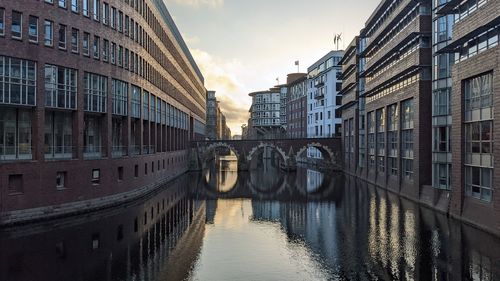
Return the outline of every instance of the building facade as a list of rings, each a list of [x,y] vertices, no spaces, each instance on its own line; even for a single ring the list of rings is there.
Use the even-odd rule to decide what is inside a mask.
[[[313,138],[331,137],[336,135],[341,136],[341,114],[336,109],[341,106],[341,96],[337,94],[341,89],[342,82],[339,78],[341,73],[341,66],[338,64],[344,54],[343,51],[332,51],[308,68],[307,111],[307,136]]]
[[[359,159],[359,146],[360,126],[359,89],[359,72],[358,68],[359,60],[359,54],[358,50],[359,42],[359,38],[355,37],[345,50],[344,58],[339,62],[342,66],[342,91],[338,94],[342,96],[342,105],[340,109],[342,117],[342,133],[343,141],[344,161],[345,169],[354,173],[358,170],[359,163],[364,161]]]
[[[205,138],[205,95],[204,80],[163,2],[158,0],[124,1],[16,1],[0,0],[0,185],[1,223],[37,217],[28,211],[37,208],[42,214],[46,208],[54,215],[101,207],[128,198],[132,198],[187,170],[187,145],[189,140]]]
[[[280,88],[276,87],[266,91],[254,92],[249,94],[252,98],[252,105],[250,109],[251,127],[251,132],[249,137],[253,139],[269,139],[282,138],[284,134],[284,129],[282,125],[281,112],[281,93]]]
[[[496,176],[495,170],[500,164],[500,156],[496,141],[500,136],[500,124],[494,120],[500,106],[500,49],[498,45],[500,29],[500,2],[493,0],[478,0],[476,1],[449,1],[437,7],[435,13],[439,24],[442,17],[451,22],[447,26],[453,25],[450,38],[450,30],[445,29],[446,43],[436,50],[435,58],[445,57],[452,61],[442,65],[438,64],[437,71],[451,70],[451,75],[447,72],[442,74],[451,77],[449,92],[446,98],[435,95],[435,111],[451,115],[450,119],[451,127],[446,124],[451,136],[444,138],[440,137],[441,128],[435,133],[434,140],[438,146],[445,145],[451,154],[451,166],[446,170],[450,172],[446,186],[441,171],[436,171],[438,180],[434,186],[447,196],[450,192],[450,213],[454,216],[463,218],[496,233],[500,233],[500,198],[495,189],[500,183],[500,177]]]
[[[207,139],[214,140],[218,139],[217,138],[217,131],[218,103],[216,97],[216,92],[214,91],[207,91],[207,96],[206,105],[207,103],[206,112],[206,131],[205,135]]]
[[[498,46],[500,27],[500,2],[492,0],[446,1],[381,1],[360,34],[358,42],[358,97],[356,107],[348,93],[352,83],[348,82],[351,53],[348,48],[343,59],[344,73],[342,118],[345,126],[358,116],[358,125],[354,131],[343,128],[343,146],[347,172],[473,224],[496,234],[500,234],[499,214],[500,198],[494,191],[500,180],[495,174],[495,167],[500,156],[495,148],[495,136],[499,136],[499,126],[495,121],[495,112],[500,103],[497,93],[500,86],[499,78],[500,50]],[[357,157],[358,167],[352,166]]]
[[[304,73],[288,84],[287,118],[287,134],[288,138],[307,138],[307,74]]]

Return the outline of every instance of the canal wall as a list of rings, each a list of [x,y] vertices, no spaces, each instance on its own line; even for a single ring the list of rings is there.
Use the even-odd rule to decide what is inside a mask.
[[[109,160],[116,162],[107,166],[100,163],[101,181],[98,185],[88,182],[88,174],[78,173],[78,169],[83,169],[74,163],[68,163],[66,169],[75,175],[69,181],[70,185],[63,190],[57,190],[45,191],[45,186],[53,186],[46,183],[47,180],[34,175],[41,173],[33,170],[34,176],[29,178],[29,182],[24,184],[30,187],[22,194],[5,196],[1,196],[0,215],[0,226],[9,226],[29,223],[82,214],[113,207],[142,198],[147,195],[189,171],[186,151],[171,152],[167,162],[158,156],[148,160],[136,158],[137,164],[131,159],[119,159]],[[134,171],[134,164],[139,173],[129,172],[124,175],[122,180],[117,180],[116,171],[109,167],[123,166],[125,171]],[[50,163],[46,163],[39,169],[50,169]],[[88,161],[87,165],[93,165],[95,161]]]

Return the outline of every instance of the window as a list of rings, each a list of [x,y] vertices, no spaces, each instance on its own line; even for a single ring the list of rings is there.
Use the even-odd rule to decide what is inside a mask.
[[[76,104],[77,88],[77,71],[73,69],[55,66],[46,64],[45,67],[45,106],[55,108],[72,109],[76,109],[77,103]]]
[[[78,53],[79,49],[79,30],[74,28],[72,28],[71,37],[71,51],[75,53]]]
[[[12,38],[19,39],[23,38],[22,37],[22,13],[16,11],[12,11],[12,15],[11,34]]]
[[[131,103],[131,117],[139,119],[141,115],[141,90],[140,88],[136,86],[132,86]]]
[[[381,173],[385,173],[385,112],[384,108],[383,108],[376,111],[377,141],[378,171]]]
[[[103,16],[102,18],[103,24],[108,25],[109,21],[109,14],[110,16],[109,11],[110,13],[109,8],[109,4],[105,2],[103,2]]]
[[[38,18],[33,16],[29,16],[29,41],[32,42],[37,43],[38,41]]]
[[[111,63],[114,64],[116,63],[116,45],[115,43],[111,43],[111,49],[110,53],[111,59]]]
[[[100,245],[99,244],[99,234],[97,233],[93,234],[92,235],[92,249],[94,250],[98,249]]]
[[[134,177],[137,178],[139,177],[139,168],[137,164],[134,166]]]
[[[123,62],[123,48],[120,44],[118,47],[117,62],[118,66],[122,66]]]
[[[66,26],[64,25],[60,25],[59,28],[59,48],[62,49],[66,49],[66,40],[67,42],[66,35]]]
[[[373,112],[369,112],[367,116],[367,120],[368,138],[368,144],[369,164],[369,168],[374,170],[375,166],[375,113]]]
[[[125,15],[123,26],[123,31],[126,37],[127,36],[129,35],[129,16],[127,15]]]
[[[491,201],[493,176],[493,169],[489,168],[470,166],[465,166],[465,180],[466,194],[474,198],[489,202]]]
[[[91,0],[82,0],[83,2],[82,1],[83,7],[83,15],[87,17],[89,17],[89,1]]]
[[[45,115],[44,140],[45,152],[45,159],[71,159],[73,156],[73,147],[72,120],[72,112],[56,111],[52,111],[46,110]]]
[[[1,56],[0,57],[0,104],[8,104],[23,105],[36,106],[36,63],[31,61]]]
[[[117,16],[116,13],[116,9],[115,7],[111,7],[110,22],[110,26],[113,28],[115,28],[116,16]]]
[[[149,93],[147,91],[143,91],[143,120],[149,120]]]
[[[2,8],[0,8],[0,36],[3,36],[5,33],[5,10]]]
[[[104,62],[108,62],[109,56],[109,41],[105,39],[103,40],[102,57]]]
[[[32,159],[32,128],[31,124],[32,120],[32,111],[27,109],[5,108],[0,109],[0,160],[28,160]]]
[[[91,112],[97,112],[106,113],[107,82],[107,78],[103,76],[91,73],[85,72],[84,77],[84,110]]]
[[[99,21],[99,17],[100,11],[99,13],[100,5],[100,1],[98,0],[94,0],[93,3],[93,16],[94,20]]]
[[[123,171],[123,167],[118,167],[118,181],[123,181],[124,175]]]
[[[9,194],[18,194],[23,193],[23,175],[21,174],[15,174],[13,175],[9,175],[9,181],[8,190]]]
[[[448,191],[451,187],[450,185],[451,181],[450,177],[451,173],[451,164],[447,164],[435,163],[434,166],[434,172],[433,170],[434,178],[433,185],[435,188],[444,189],[448,189]]]
[[[98,36],[94,36],[93,51],[93,56],[95,59],[99,59],[100,51],[100,38]]]
[[[410,100],[403,101],[401,105],[401,146],[402,168],[402,173],[405,178],[409,179],[413,179],[413,158],[414,154],[413,147],[413,128],[414,124],[413,117],[414,112],[413,103],[413,99],[408,99]]]
[[[436,152],[451,152],[450,141],[449,136],[450,138],[450,135],[451,127],[447,126],[442,126],[438,127],[434,127],[433,129],[434,133],[433,139],[434,139],[433,147],[433,151]]]
[[[85,32],[84,31],[83,38],[82,46],[83,50],[83,55],[88,56],[90,55],[90,49],[89,51],[90,45],[89,47],[90,41],[90,34]]]
[[[47,46],[53,46],[53,24],[51,21],[45,20],[44,23],[44,44]]]
[[[65,189],[66,187],[66,172],[57,172],[56,175],[56,188],[59,190]]]
[[[78,0],[71,0],[71,11],[77,13],[79,8],[78,5]],[[84,1],[85,3],[85,0]]]
[[[450,106],[451,102],[450,97],[451,97],[450,93],[450,89],[442,89],[433,92],[433,116],[438,116],[449,115],[450,113]]]
[[[125,116],[127,115],[128,97],[128,85],[126,82],[114,79],[112,81],[112,113],[116,115],[120,115]]]
[[[123,15],[122,11],[120,11],[118,12],[117,25],[117,30],[120,32],[122,32],[123,20]]]
[[[88,159],[91,158],[97,158],[101,157],[101,119],[99,116],[86,114],[84,116],[84,157]]]

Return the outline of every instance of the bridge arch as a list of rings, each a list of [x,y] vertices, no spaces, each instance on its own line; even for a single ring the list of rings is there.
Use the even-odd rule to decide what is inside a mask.
[[[281,147],[278,146],[272,143],[267,143],[261,142],[256,146],[252,148],[247,157],[247,161],[250,162],[252,161],[253,157],[257,155],[256,153],[262,149],[264,149],[268,147],[276,151],[277,151],[284,163],[286,163],[288,159],[288,157]]]
[[[306,153],[308,148],[313,147],[319,150],[323,156],[325,160],[330,161],[328,162],[333,162],[335,158],[335,155],[331,148],[318,142],[312,142],[300,148],[297,153],[295,157],[297,159],[301,158],[304,153]]]
[[[204,149],[202,156],[203,165],[205,165],[211,158],[216,149],[221,148],[226,148],[233,152],[239,161],[240,157],[238,150],[237,150],[232,146],[224,142],[217,142],[211,144]]]

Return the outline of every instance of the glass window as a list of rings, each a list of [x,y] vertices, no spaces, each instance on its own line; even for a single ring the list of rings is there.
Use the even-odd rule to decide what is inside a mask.
[[[33,16],[29,16],[29,40],[32,42],[38,42],[38,18]]]
[[[13,38],[20,39],[22,38],[22,13],[16,11],[12,11],[12,18],[11,31],[11,35]]]
[[[53,44],[53,24],[51,21],[45,20],[44,23],[44,44],[47,46],[52,46]]]
[[[101,138],[101,120],[100,116],[84,114],[84,156],[87,158],[97,158],[102,155]],[[96,178],[99,178],[98,174]],[[95,174],[95,172],[92,173]]]
[[[90,55],[90,49],[89,51],[90,45],[89,47],[90,41],[90,34],[85,32],[84,31],[83,38],[82,46],[83,50],[83,55],[88,56]]]
[[[103,76],[91,73],[85,72],[84,77],[84,110],[91,112],[98,112],[105,113],[107,108],[106,106],[107,88],[107,78]]]
[[[110,53],[111,59],[111,63],[114,64],[116,63],[116,45],[115,43],[111,43],[111,49]]]
[[[93,3],[93,16],[94,20],[99,21],[99,17],[100,11],[99,12],[100,6],[100,0],[94,0]]]
[[[0,104],[14,104],[36,106],[36,62],[1,56],[0,57]]]
[[[128,100],[128,85],[126,82],[114,79],[112,81],[112,113],[116,115],[121,115],[126,116],[127,114]]]
[[[102,57],[104,62],[108,62],[109,56],[109,41],[105,39],[103,40]]]
[[[44,140],[45,148],[45,159],[69,159],[73,157],[73,144],[72,124],[73,124],[71,112],[55,111],[45,111],[45,118]]]
[[[103,24],[107,25],[109,22],[109,4],[105,2],[103,2]]]
[[[95,59],[99,59],[100,51],[100,38],[98,36],[94,36],[93,51],[93,56]]]
[[[143,119],[145,120],[149,120],[149,93],[147,91],[143,91]]]
[[[133,85],[132,87],[131,104],[131,117],[138,118],[138,120],[141,116],[141,89],[138,87]]]
[[[5,33],[5,12],[4,8],[0,8],[0,35],[2,35],[2,37]]]
[[[89,17],[89,1],[91,0],[82,0],[83,11],[83,15]]]
[[[77,105],[77,71],[73,69],[67,68],[46,64],[45,67],[45,107],[72,109],[76,109]]]
[[[116,9],[115,7],[111,7],[110,22],[110,26],[113,28],[115,28],[116,16],[117,16],[116,13]]]
[[[123,46],[119,45],[118,47],[117,62],[118,66],[122,66],[123,64]]]
[[[75,53],[78,53],[79,49],[79,30],[74,28],[72,28],[71,39],[71,51]]]
[[[78,0],[71,0],[71,11],[76,12],[78,12],[79,7],[78,6]]]
[[[0,112],[0,160],[27,160],[32,159],[32,140],[31,129],[32,111],[27,109],[3,108]]]
[[[59,7],[64,8],[66,8],[66,0],[59,0],[58,3]]]
[[[62,49],[66,49],[66,40],[67,42],[66,35],[66,26],[64,25],[60,25],[59,28],[59,48]]]

